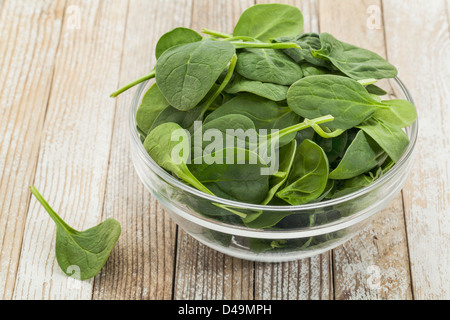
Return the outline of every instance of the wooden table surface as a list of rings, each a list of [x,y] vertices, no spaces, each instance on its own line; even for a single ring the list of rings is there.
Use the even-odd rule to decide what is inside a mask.
[[[128,112],[134,89],[115,100],[108,97],[112,91],[151,70],[155,63],[154,48],[159,36],[175,27],[184,26],[200,31],[202,27],[230,32],[242,11],[253,4],[267,1],[237,0],[0,0],[0,299],[340,299],[450,299],[450,131],[450,0],[289,0],[269,1],[292,4],[302,9],[305,17],[305,31],[330,32],[342,40],[376,51],[398,67],[401,78],[412,93],[419,111],[420,135],[414,168],[404,189],[388,207],[376,216],[371,225],[350,241],[330,252],[309,259],[286,263],[256,263],[229,257],[203,246],[176,226],[144,188],[134,171],[129,155]],[[55,225],[30,193],[28,187],[34,184],[66,221],[76,229],[84,230],[111,216],[122,224],[122,234],[106,265],[94,279],[82,282],[66,277],[56,263],[54,251]]]

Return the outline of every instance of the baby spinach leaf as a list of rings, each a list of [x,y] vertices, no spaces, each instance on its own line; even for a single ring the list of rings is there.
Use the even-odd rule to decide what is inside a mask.
[[[289,89],[287,97],[288,104],[291,109],[302,117],[309,118],[315,118],[330,114],[336,119],[327,125],[331,129],[338,129],[347,130],[359,124],[368,118],[381,107],[386,107],[374,99],[359,82],[345,77],[333,75],[322,75],[320,76],[312,76],[299,80]]]
[[[282,177],[272,176],[269,181],[270,189],[265,199],[261,204],[265,205],[269,204],[277,192],[283,185],[286,181],[288,177],[294,163],[295,155],[296,155],[297,143],[294,139],[290,144],[285,146],[279,150],[278,158],[280,159],[278,171],[286,174]]]
[[[249,118],[253,121],[256,130],[263,129],[271,130],[272,129],[283,129],[299,123],[300,117],[296,114],[286,107],[281,107],[274,102],[251,94],[243,93],[225,103],[219,108],[211,113],[204,121],[205,124],[213,120],[229,114],[240,114]],[[288,140],[292,140],[295,135]]]
[[[310,128],[312,124],[320,124],[329,122],[334,120],[332,116],[326,116],[297,124],[277,131],[275,135],[271,134],[261,135],[256,130],[255,124],[249,117],[239,114],[228,114],[207,122],[200,128],[205,132],[211,129],[217,130],[222,140],[221,145],[225,146],[228,142],[236,146],[254,151],[259,150],[258,154],[264,154],[264,151],[271,150],[268,148],[277,142],[278,148],[292,141],[295,137],[295,133]],[[208,141],[202,141],[201,149],[208,147]],[[194,145],[194,154],[200,153],[199,146]],[[289,141],[287,139],[283,140],[286,137],[291,137]],[[201,135],[196,130],[195,135]],[[285,144],[281,145],[282,140]]]
[[[263,41],[267,42],[272,39],[282,36],[293,36],[302,32],[304,22],[302,12],[297,8],[292,6],[280,4],[259,4],[251,7],[243,12],[238,22],[235,27],[233,34],[235,36],[248,36]]]
[[[376,79],[393,78],[397,76],[398,72],[396,68],[379,55],[373,52],[338,40],[328,33],[320,34],[321,49],[312,51],[313,56],[330,62],[343,73],[356,80],[369,79]]]
[[[357,127],[362,130],[374,140],[389,156],[394,162],[398,162],[403,155],[409,144],[409,139],[405,132],[401,128],[384,122],[376,119],[367,120]]]
[[[58,264],[64,273],[69,276],[75,276],[70,270],[75,266],[79,268],[80,274],[78,275],[80,280],[86,280],[91,278],[100,272],[107,260],[121,233],[121,226],[115,219],[108,219],[94,227],[82,232],[75,230],[66,224],[50,206],[34,186],[30,187],[32,193],[48,213],[56,225],[57,229],[55,247],[56,257]]]
[[[335,138],[327,139],[321,137],[317,135],[315,141],[325,152],[327,156],[328,160],[330,164],[339,158],[344,152],[347,145],[348,137],[347,131]]]
[[[230,65],[224,76],[220,85],[214,84],[210,91],[196,107],[187,111],[178,110],[170,106],[162,111],[155,120],[152,126],[152,129],[164,123],[173,122],[178,124],[185,129],[188,129],[191,133],[195,121],[202,121],[207,110],[218,100],[222,101],[221,94],[231,79],[234,72],[238,56],[234,55],[230,63]]]
[[[409,126],[413,124],[417,119],[417,112],[414,106],[411,102],[404,100],[390,100],[382,102],[387,107],[378,110],[373,114],[373,118],[375,118],[389,124],[399,127],[404,128]]]
[[[213,195],[213,193],[197,180],[187,167],[187,163],[190,156],[190,140],[188,135],[185,130],[177,124],[168,122],[161,125],[152,130],[144,141],[144,147],[150,156],[159,166],[172,173],[182,180],[190,184],[199,190],[211,195]]]
[[[282,51],[297,63],[306,62],[313,66],[324,68],[331,69],[333,68],[330,62],[320,59],[316,58],[313,54],[313,50],[319,50],[322,46],[320,39],[319,34],[315,33],[307,33],[289,37],[281,37],[274,40],[275,42],[280,43],[295,43],[299,45],[301,49],[294,48],[284,49]]]
[[[280,50],[264,49],[246,49],[239,53],[238,54],[238,60],[236,70],[240,75],[248,79],[258,81],[271,83],[288,86],[292,84],[303,77],[302,70],[299,65],[284,54]]]
[[[235,48],[230,42],[214,41],[206,39],[202,41],[176,46],[164,52],[156,64],[156,81],[161,91],[169,103],[175,108],[182,111],[186,111],[194,108],[206,95],[211,89],[223,71],[231,61],[235,53]]]
[[[213,157],[219,157],[221,161],[210,163],[206,158],[201,161],[194,161],[188,167],[194,176],[206,187],[216,195],[223,198],[236,201],[240,201],[248,203],[257,204],[264,200],[269,188],[269,176],[261,174],[261,169],[268,167],[259,158],[256,154],[251,155],[252,151],[233,148],[219,150],[210,155]],[[229,155],[233,155],[234,160],[231,163]],[[257,160],[256,163],[251,162],[253,156]]]
[[[328,69],[318,66],[316,66],[307,62],[300,62],[299,64],[302,69],[303,75],[305,77],[313,76],[318,75],[331,74],[335,73]]]
[[[136,119],[138,128],[145,134],[144,136],[145,138],[152,127],[159,114],[165,109],[170,106],[169,104],[155,83],[146,93],[143,98],[142,102],[136,114]]]
[[[371,171],[367,174],[363,174],[347,180],[343,180],[343,184],[335,190],[330,198],[335,199],[342,197],[355,192],[361,189],[370,185],[382,176],[382,169],[379,167],[375,174]]]
[[[300,205],[308,203],[319,197],[325,189],[328,181],[329,167],[328,161],[325,153],[320,146],[310,140],[305,140],[297,150],[294,160],[294,164],[289,175],[286,186],[275,195],[292,205]]]
[[[286,100],[287,92],[289,87],[272,83],[266,83],[259,81],[249,80],[243,77],[238,74],[236,74],[232,82],[228,86],[225,91],[230,94],[235,94],[245,92],[251,93],[261,97],[263,97],[273,101],[282,101]]]
[[[330,173],[329,179],[338,180],[344,180],[353,178],[367,172],[380,165],[387,159],[387,155],[381,147],[369,136],[361,130],[357,135],[346,151],[337,168]]]
[[[365,86],[367,91],[370,93],[378,96],[382,96],[387,95],[387,92],[383,89],[379,87],[374,84],[370,84]]]
[[[156,46],[155,53],[157,59],[167,50],[178,45],[192,43],[200,41],[204,38],[195,31],[187,28],[179,27],[168,32],[161,37],[158,42]]]

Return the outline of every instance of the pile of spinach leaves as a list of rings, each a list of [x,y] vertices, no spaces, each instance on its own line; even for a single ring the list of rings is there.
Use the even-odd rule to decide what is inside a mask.
[[[202,28],[203,36],[189,28],[177,28],[163,35],[156,46],[157,64],[150,73],[112,94],[113,98],[143,81],[155,78],[156,82],[145,95],[136,116],[138,129],[147,152],[160,166],[186,183],[208,194],[231,200],[254,204],[296,206],[341,197],[370,185],[399,161],[410,143],[403,129],[414,123],[417,116],[414,104],[404,100],[384,100],[386,92],[375,84],[378,80],[397,77],[397,68],[375,53],[338,40],[330,34],[303,33],[303,15],[297,7],[279,4],[260,4],[247,9],[240,18],[232,34]],[[194,133],[194,121],[202,121],[205,128],[215,128],[224,133],[227,129],[280,129],[280,142],[277,151],[280,157],[280,169],[271,176],[260,176],[260,169],[266,165],[263,158],[256,165],[228,164],[188,164],[188,155],[183,155],[176,164],[170,157],[177,144],[170,140],[174,130],[181,129]],[[234,223],[260,229],[311,226],[339,218],[339,213],[330,209],[329,215],[300,217],[287,214],[248,213],[220,206],[205,205],[203,213],[218,218],[231,216]],[[282,242],[262,243],[254,241],[255,252],[284,247]],[[244,157],[253,156],[261,146],[246,143]],[[300,244],[303,248],[316,240]],[[195,204],[197,211],[203,205]]]

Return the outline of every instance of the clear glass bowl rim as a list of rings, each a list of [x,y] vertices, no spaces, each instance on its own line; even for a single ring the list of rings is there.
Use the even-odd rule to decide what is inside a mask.
[[[408,128],[411,129],[410,144],[400,160],[383,176],[369,186],[348,195],[339,198],[316,203],[294,206],[274,206],[250,204],[241,202],[233,201],[206,194],[186,184],[172,176],[159,166],[147,153],[140,139],[140,136],[137,130],[136,115],[137,110],[140,104],[142,94],[149,81],[140,84],[132,100],[129,116],[129,130],[132,143],[142,161],[162,179],[167,183],[188,193],[206,200],[232,207],[235,209],[244,209],[269,211],[286,212],[294,211],[299,214],[303,211],[315,210],[338,205],[362,196],[376,189],[394,176],[403,172],[403,168],[408,165],[408,161],[413,155],[417,141],[419,129],[419,122],[418,120]],[[204,217],[200,219],[218,226],[234,229],[238,229],[242,231],[248,231],[252,233],[256,231],[270,232],[270,230],[261,230],[228,224]],[[407,100],[414,104],[414,101],[410,93],[402,81],[397,77],[393,79],[401,89]],[[289,229],[284,232],[306,231],[304,229]],[[363,220],[360,215],[355,215],[353,220]],[[326,224],[315,228],[320,229],[326,229]],[[345,218],[342,225],[347,225],[349,221]],[[333,229],[339,229],[339,222],[337,222]]]

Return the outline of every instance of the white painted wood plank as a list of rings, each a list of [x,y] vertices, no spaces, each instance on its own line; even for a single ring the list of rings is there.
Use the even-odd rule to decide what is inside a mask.
[[[83,230],[98,224],[101,218],[110,148],[115,102],[109,98],[110,88],[114,88],[118,83],[127,8],[127,1],[118,0],[105,2],[100,0],[87,2],[74,0],[68,2],[61,41],[56,60],[56,67],[46,119],[35,180],[35,184],[48,201],[67,223],[76,229]],[[90,299],[92,294],[92,281],[73,282],[61,272],[55,258],[54,250],[55,226],[43,209],[33,199],[29,208],[14,295],[14,299]]]
[[[404,191],[404,199],[414,298],[419,299],[450,299],[450,179],[450,138],[448,134],[448,123],[450,123],[450,45],[449,22],[447,14],[448,2],[443,0],[425,1],[383,0],[387,41],[388,57],[399,68],[400,76],[414,97],[419,113],[420,136],[417,148],[415,164],[408,184]]]
[[[49,96],[56,54],[60,37],[65,1],[45,1],[12,0],[0,2],[0,88],[0,163],[0,299],[12,299],[26,218],[30,197],[28,187],[33,181],[38,158],[40,140]]]

